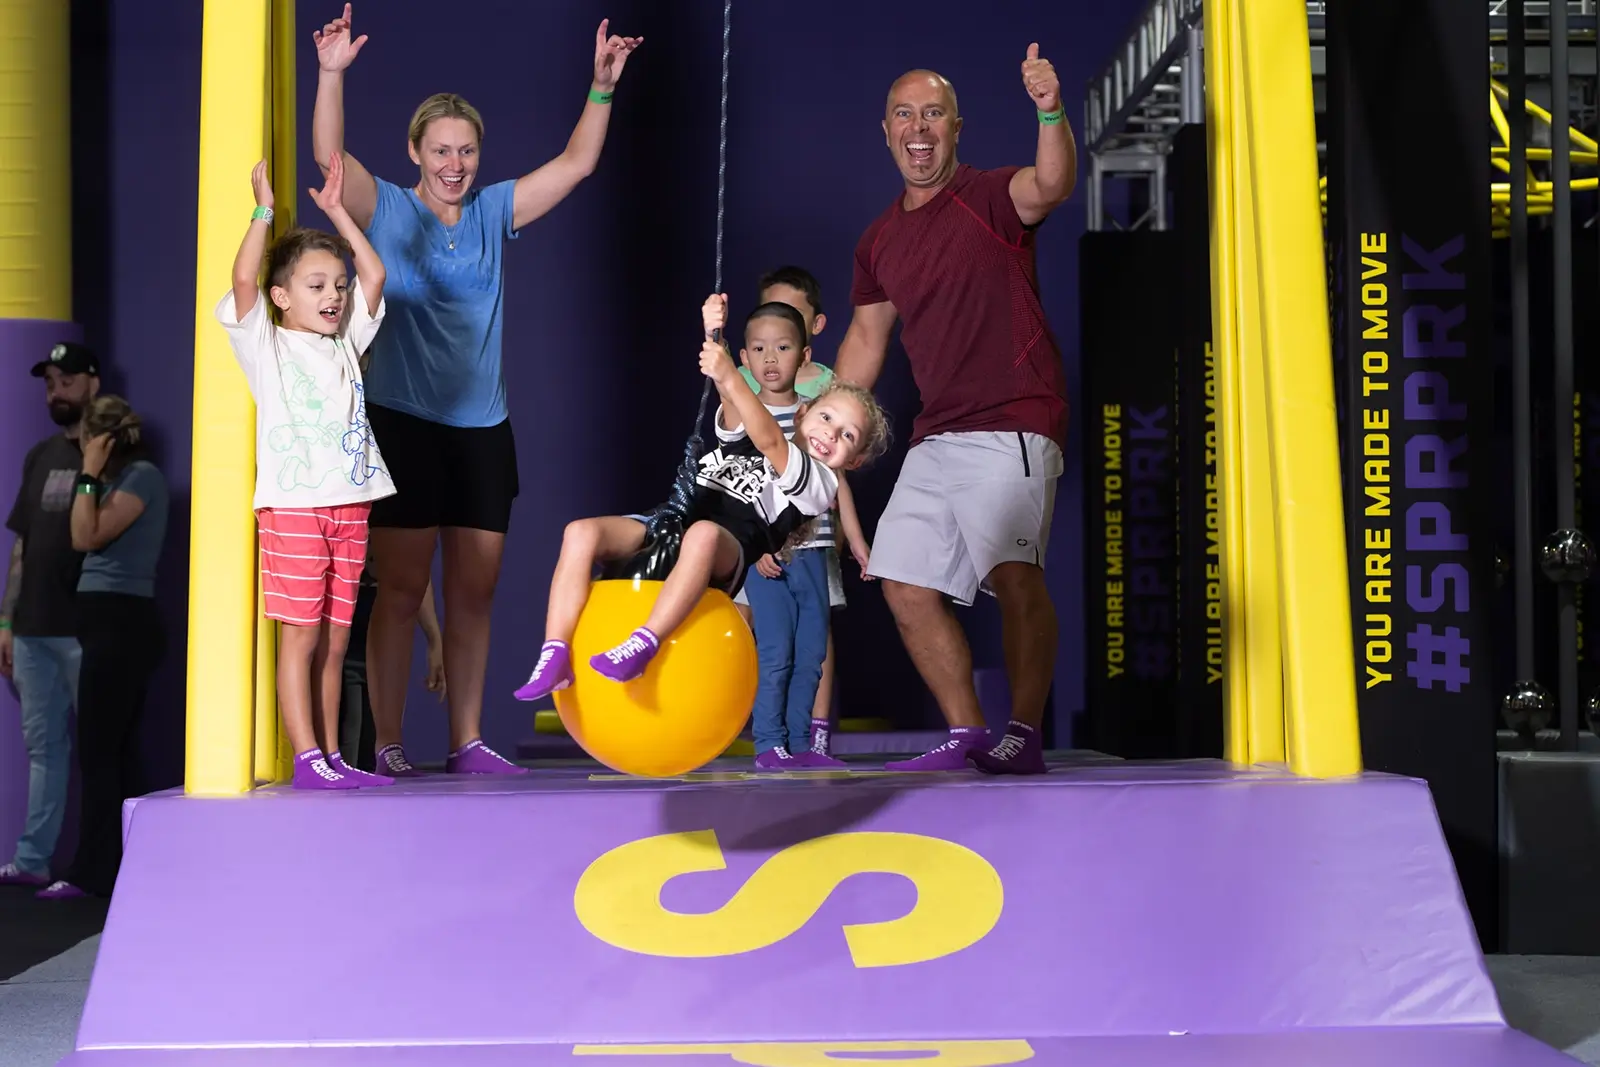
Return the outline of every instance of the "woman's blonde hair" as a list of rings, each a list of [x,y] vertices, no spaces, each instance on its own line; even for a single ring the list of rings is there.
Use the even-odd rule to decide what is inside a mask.
[[[111,433],[115,442],[114,451],[131,448],[140,444],[142,421],[124,398],[110,394],[102,394],[93,399],[86,407],[82,419],[82,431],[85,438]]]
[[[481,146],[484,135],[484,125],[480,113],[460,95],[452,93],[438,93],[427,98],[418,106],[411,120],[408,136],[413,147],[420,150],[422,140],[429,126],[436,120],[454,118],[465,120],[473,127],[477,140]]]

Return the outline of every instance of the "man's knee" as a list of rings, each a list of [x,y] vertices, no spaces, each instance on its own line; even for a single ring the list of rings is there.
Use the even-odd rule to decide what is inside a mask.
[[[1049,606],[1050,598],[1043,569],[1035,564],[1020,562],[1005,562],[994,567],[987,576],[986,583],[993,592],[1003,609],[1009,606],[1031,606],[1041,603]]]
[[[946,608],[943,593],[938,590],[886,579],[883,582],[883,594],[897,620],[903,625],[913,623],[930,612],[943,612]]]

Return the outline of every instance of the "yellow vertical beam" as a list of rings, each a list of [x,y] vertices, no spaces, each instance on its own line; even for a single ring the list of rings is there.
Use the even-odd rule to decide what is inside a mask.
[[[1246,666],[1249,676],[1247,707],[1251,763],[1282,763],[1285,759],[1281,651],[1279,635],[1280,600],[1276,562],[1276,534],[1270,458],[1272,443],[1267,421],[1267,383],[1264,377],[1264,340],[1261,312],[1262,295],[1258,259],[1259,226],[1252,208],[1256,198],[1256,174],[1251,164],[1248,134],[1253,101],[1245,83],[1239,10],[1236,6],[1230,13],[1230,81],[1234,99],[1233,166],[1238,309],[1238,376],[1240,489]]]
[[[295,72],[295,0],[272,0],[268,66],[269,88],[264,97],[267,109],[265,120],[270,141],[268,154],[270,179],[275,193],[274,236],[280,235],[293,226],[297,215]],[[276,659],[280,625],[266,617],[259,604],[255,617],[254,776],[257,782],[282,780],[288,776],[280,750],[287,742],[280,743],[282,727],[276,696]]]
[[[1263,383],[1255,218],[1249,207],[1255,195],[1245,136],[1249,100],[1244,91],[1235,12],[1231,3],[1219,2],[1207,8],[1205,27],[1212,173],[1213,303],[1219,374],[1219,478],[1222,494],[1225,671],[1225,753],[1231,761],[1245,764],[1284,761],[1278,611],[1265,387]]]
[[[277,710],[275,681],[277,642],[277,624],[264,616],[264,600],[257,589],[257,609],[254,621],[254,672],[252,734],[252,777],[257,784],[279,781],[278,748],[280,717]]]
[[[0,277],[0,319],[33,319],[70,322],[72,318],[71,276],[70,87],[69,6],[62,0],[0,0],[0,161]]]
[[[1292,772],[1320,777],[1358,773],[1361,767],[1338,444],[1331,361],[1307,22],[1303,0],[1235,0],[1248,114],[1244,127],[1252,177],[1264,376],[1275,518],[1287,756]]]
[[[1244,654],[1242,596],[1241,512],[1239,487],[1236,253],[1233,214],[1234,187],[1232,139],[1233,125],[1228,11],[1222,3],[1214,1],[1205,13],[1204,32],[1209,186],[1213,354],[1216,360],[1218,386],[1217,409],[1219,507],[1224,645],[1224,755],[1231,763],[1250,764],[1249,723],[1247,711],[1248,678]]]
[[[189,626],[185,788],[191,794],[227,795],[248,792],[253,783],[255,620],[257,613],[255,530],[251,506],[254,482],[254,406],[223,331],[214,319],[214,307],[229,282],[233,260],[254,204],[248,177],[266,144],[270,0],[204,0],[199,151]]]

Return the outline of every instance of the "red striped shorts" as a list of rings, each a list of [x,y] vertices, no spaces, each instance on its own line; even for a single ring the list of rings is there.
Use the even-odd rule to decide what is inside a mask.
[[[261,578],[266,617],[294,625],[315,626],[326,620],[337,626],[349,627],[352,623],[360,578],[366,561],[370,503],[303,509],[262,508],[256,511],[261,561]]]

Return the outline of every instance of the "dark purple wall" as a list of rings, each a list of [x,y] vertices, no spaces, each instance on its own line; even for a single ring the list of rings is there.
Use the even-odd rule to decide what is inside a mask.
[[[663,497],[701,385],[695,365],[698,305],[712,284],[721,5],[644,3],[479,6],[470,34],[443,34],[435,6],[395,0],[356,7],[357,30],[372,35],[347,85],[347,146],[377,173],[401,184],[413,179],[403,140],[411,110],[428,93],[448,89],[467,95],[486,115],[484,182],[516,176],[560,151],[582,105],[598,19],[647,40],[625,73],[601,170],[552,214],[526,230],[508,253],[506,362],[524,489],[515,512],[495,621],[485,731],[489,743],[509,749],[531,728],[526,708],[509,700],[540,638],[546,586],[563,524],[573,517],[649,506]],[[738,309],[749,308],[760,271],[785,261],[804,264],[820,276],[833,320],[817,351],[828,362],[847,323],[851,254],[860,230],[893,199],[899,184],[878,124],[887,84],[905,68],[931,65],[954,79],[966,121],[961,157],[978,167],[1030,162],[1037,127],[1018,72],[1028,42],[1036,40],[1061,73],[1068,116],[1079,127],[1084,83],[1122,38],[1139,5],[1130,0],[1073,9],[1002,0],[974,9],[949,0],[924,6],[913,20],[902,9],[826,0],[805,5],[734,4],[724,284]],[[176,502],[163,601],[175,640],[157,686],[147,745],[169,781],[180,776],[192,354],[200,0],[79,0],[74,5],[75,301],[86,335],[122,373],[117,384],[156,427]],[[935,718],[876,590],[847,576],[851,606],[837,618],[841,694],[847,711],[919,724]],[[1055,708],[1059,730],[1082,704],[1080,463],[1074,448],[1060,490],[1048,573],[1063,614]],[[1081,192],[1043,228],[1039,258],[1046,303],[1077,398],[1076,246],[1084,222]],[[308,223],[323,224],[303,189],[319,182],[308,152],[315,69],[310,33],[341,5],[300,0],[301,208]],[[444,716],[418,685],[407,735],[421,759],[443,755]],[[904,454],[900,450],[854,480],[869,534]],[[881,386],[904,440],[916,403],[903,357],[893,356]],[[1000,664],[997,615],[989,603],[968,614],[979,666]]]

